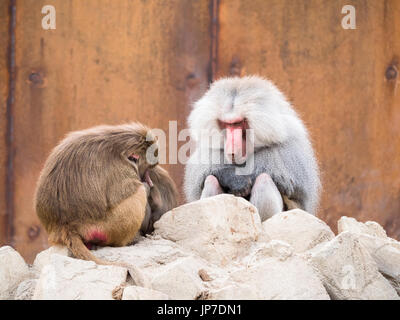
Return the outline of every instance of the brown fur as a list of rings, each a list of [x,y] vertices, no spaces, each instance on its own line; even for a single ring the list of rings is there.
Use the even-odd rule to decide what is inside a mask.
[[[142,175],[150,166],[146,161],[146,150],[157,141],[149,133],[150,141],[145,141],[150,129],[137,123],[118,126],[100,126],[80,131],[70,133],[59,145],[54,148],[46,162],[39,178],[35,199],[35,206],[37,214],[49,235],[49,242],[53,244],[63,244],[67,246],[75,257],[87,260],[92,260],[100,264],[111,264],[95,257],[85,245],[85,242],[108,246],[124,246],[131,242],[141,225],[145,215],[147,196],[145,185],[141,181]],[[98,244],[93,237],[94,233],[104,235],[106,239],[100,239]],[[133,154],[141,156],[137,162],[127,159]]]
[[[146,215],[141,227],[141,233],[143,234],[150,233],[154,230],[153,225],[164,213],[174,208],[178,205],[179,194],[176,186],[174,182],[169,175],[167,171],[158,165],[149,170],[149,175],[153,183],[153,187],[150,189],[150,193],[148,199],[148,204],[146,210]]]
[[[291,199],[290,199],[285,195],[282,196],[282,197],[284,205],[284,211],[295,209],[299,208],[302,209],[301,205],[297,202]]]

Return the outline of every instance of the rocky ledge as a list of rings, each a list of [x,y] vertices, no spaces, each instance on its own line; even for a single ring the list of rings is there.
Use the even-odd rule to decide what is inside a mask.
[[[8,246],[0,248],[0,299],[175,299],[399,299],[400,289],[400,243],[388,237],[384,229],[376,222],[360,223],[353,218],[343,217],[338,222],[339,235],[335,235],[323,221],[301,210],[293,210],[280,213],[261,223],[257,209],[246,200],[229,195],[221,195],[180,206],[167,213],[156,223],[154,235],[139,239],[137,243],[131,246],[115,248],[107,247],[94,251],[96,256],[115,262],[124,262],[127,267],[97,265],[93,262],[70,258],[66,247],[54,246],[38,254],[33,264],[28,266],[18,252]]]

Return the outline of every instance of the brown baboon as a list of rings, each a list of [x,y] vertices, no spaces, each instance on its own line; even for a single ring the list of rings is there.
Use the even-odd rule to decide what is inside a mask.
[[[95,257],[89,250],[93,245],[110,246],[124,246],[131,242],[140,228],[145,216],[148,194],[151,198],[153,178],[161,194],[163,194],[164,184],[158,185],[160,177],[168,174],[157,168],[157,163],[149,163],[146,153],[149,147],[154,147],[156,158],[158,153],[157,140],[151,133],[149,128],[137,123],[116,126],[100,126],[71,133],[55,147],[46,161],[38,182],[35,199],[35,206],[38,217],[48,233],[50,243],[66,245],[76,258],[94,261],[99,264],[111,264]],[[170,205],[176,203],[170,199]],[[173,193],[167,197],[175,197]]]
[[[148,199],[148,204],[146,210],[146,214],[141,227],[141,234],[151,233],[154,230],[153,225],[164,213],[174,208],[178,205],[179,194],[175,184],[166,170],[165,170],[158,165],[147,170],[148,176],[148,183],[151,184],[150,193]]]

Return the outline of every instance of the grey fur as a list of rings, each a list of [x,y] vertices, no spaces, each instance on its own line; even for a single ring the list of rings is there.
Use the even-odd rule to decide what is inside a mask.
[[[306,141],[302,141],[299,139],[293,138],[282,144],[256,150],[254,160],[254,170],[252,174],[248,175],[235,175],[235,166],[227,164],[195,164],[187,163],[185,170],[185,191],[188,202],[194,201],[200,199],[201,194],[205,178],[210,174],[216,176],[223,188],[227,188],[220,175],[221,170],[225,170],[225,178],[229,179],[233,176],[238,180],[231,184],[231,186],[243,185],[247,188],[247,182],[250,177],[252,186],[255,180],[258,175],[264,172],[269,174],[278,188],[278,190],[289,198],[299,203],[304,210],[315,215],[319,200],[319,195],[320,183],[317,164],[310,144]],[[237,188],[234,192],[225,190],[230,193],[240,192],[241,188]],[[220,155],[223,159],[223,150],[219,150]]]

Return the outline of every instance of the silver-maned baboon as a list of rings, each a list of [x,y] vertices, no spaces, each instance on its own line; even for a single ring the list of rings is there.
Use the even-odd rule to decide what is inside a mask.
[[[319,200],[320,183],[318,166],[307,131],[302,121],[285,97],[277,87],[268,80],[254,76],[226,78],[214,82],[201,99],[196,102],[188,120],[192,136],[196,141],[197,148],[190,158],[185,170],[185,190],[187,201],[191,201],[225,192],[246,198],[257,207],[262,221],[282,210],[299,207],[315,215]],[[205,143],[204,139],[209,139],[208,133],[217,138],[217,143]],[[243,169],[253,162],[252,171],[241,174]],[[208,156],[209,161],[204,161],[204,155]]]

